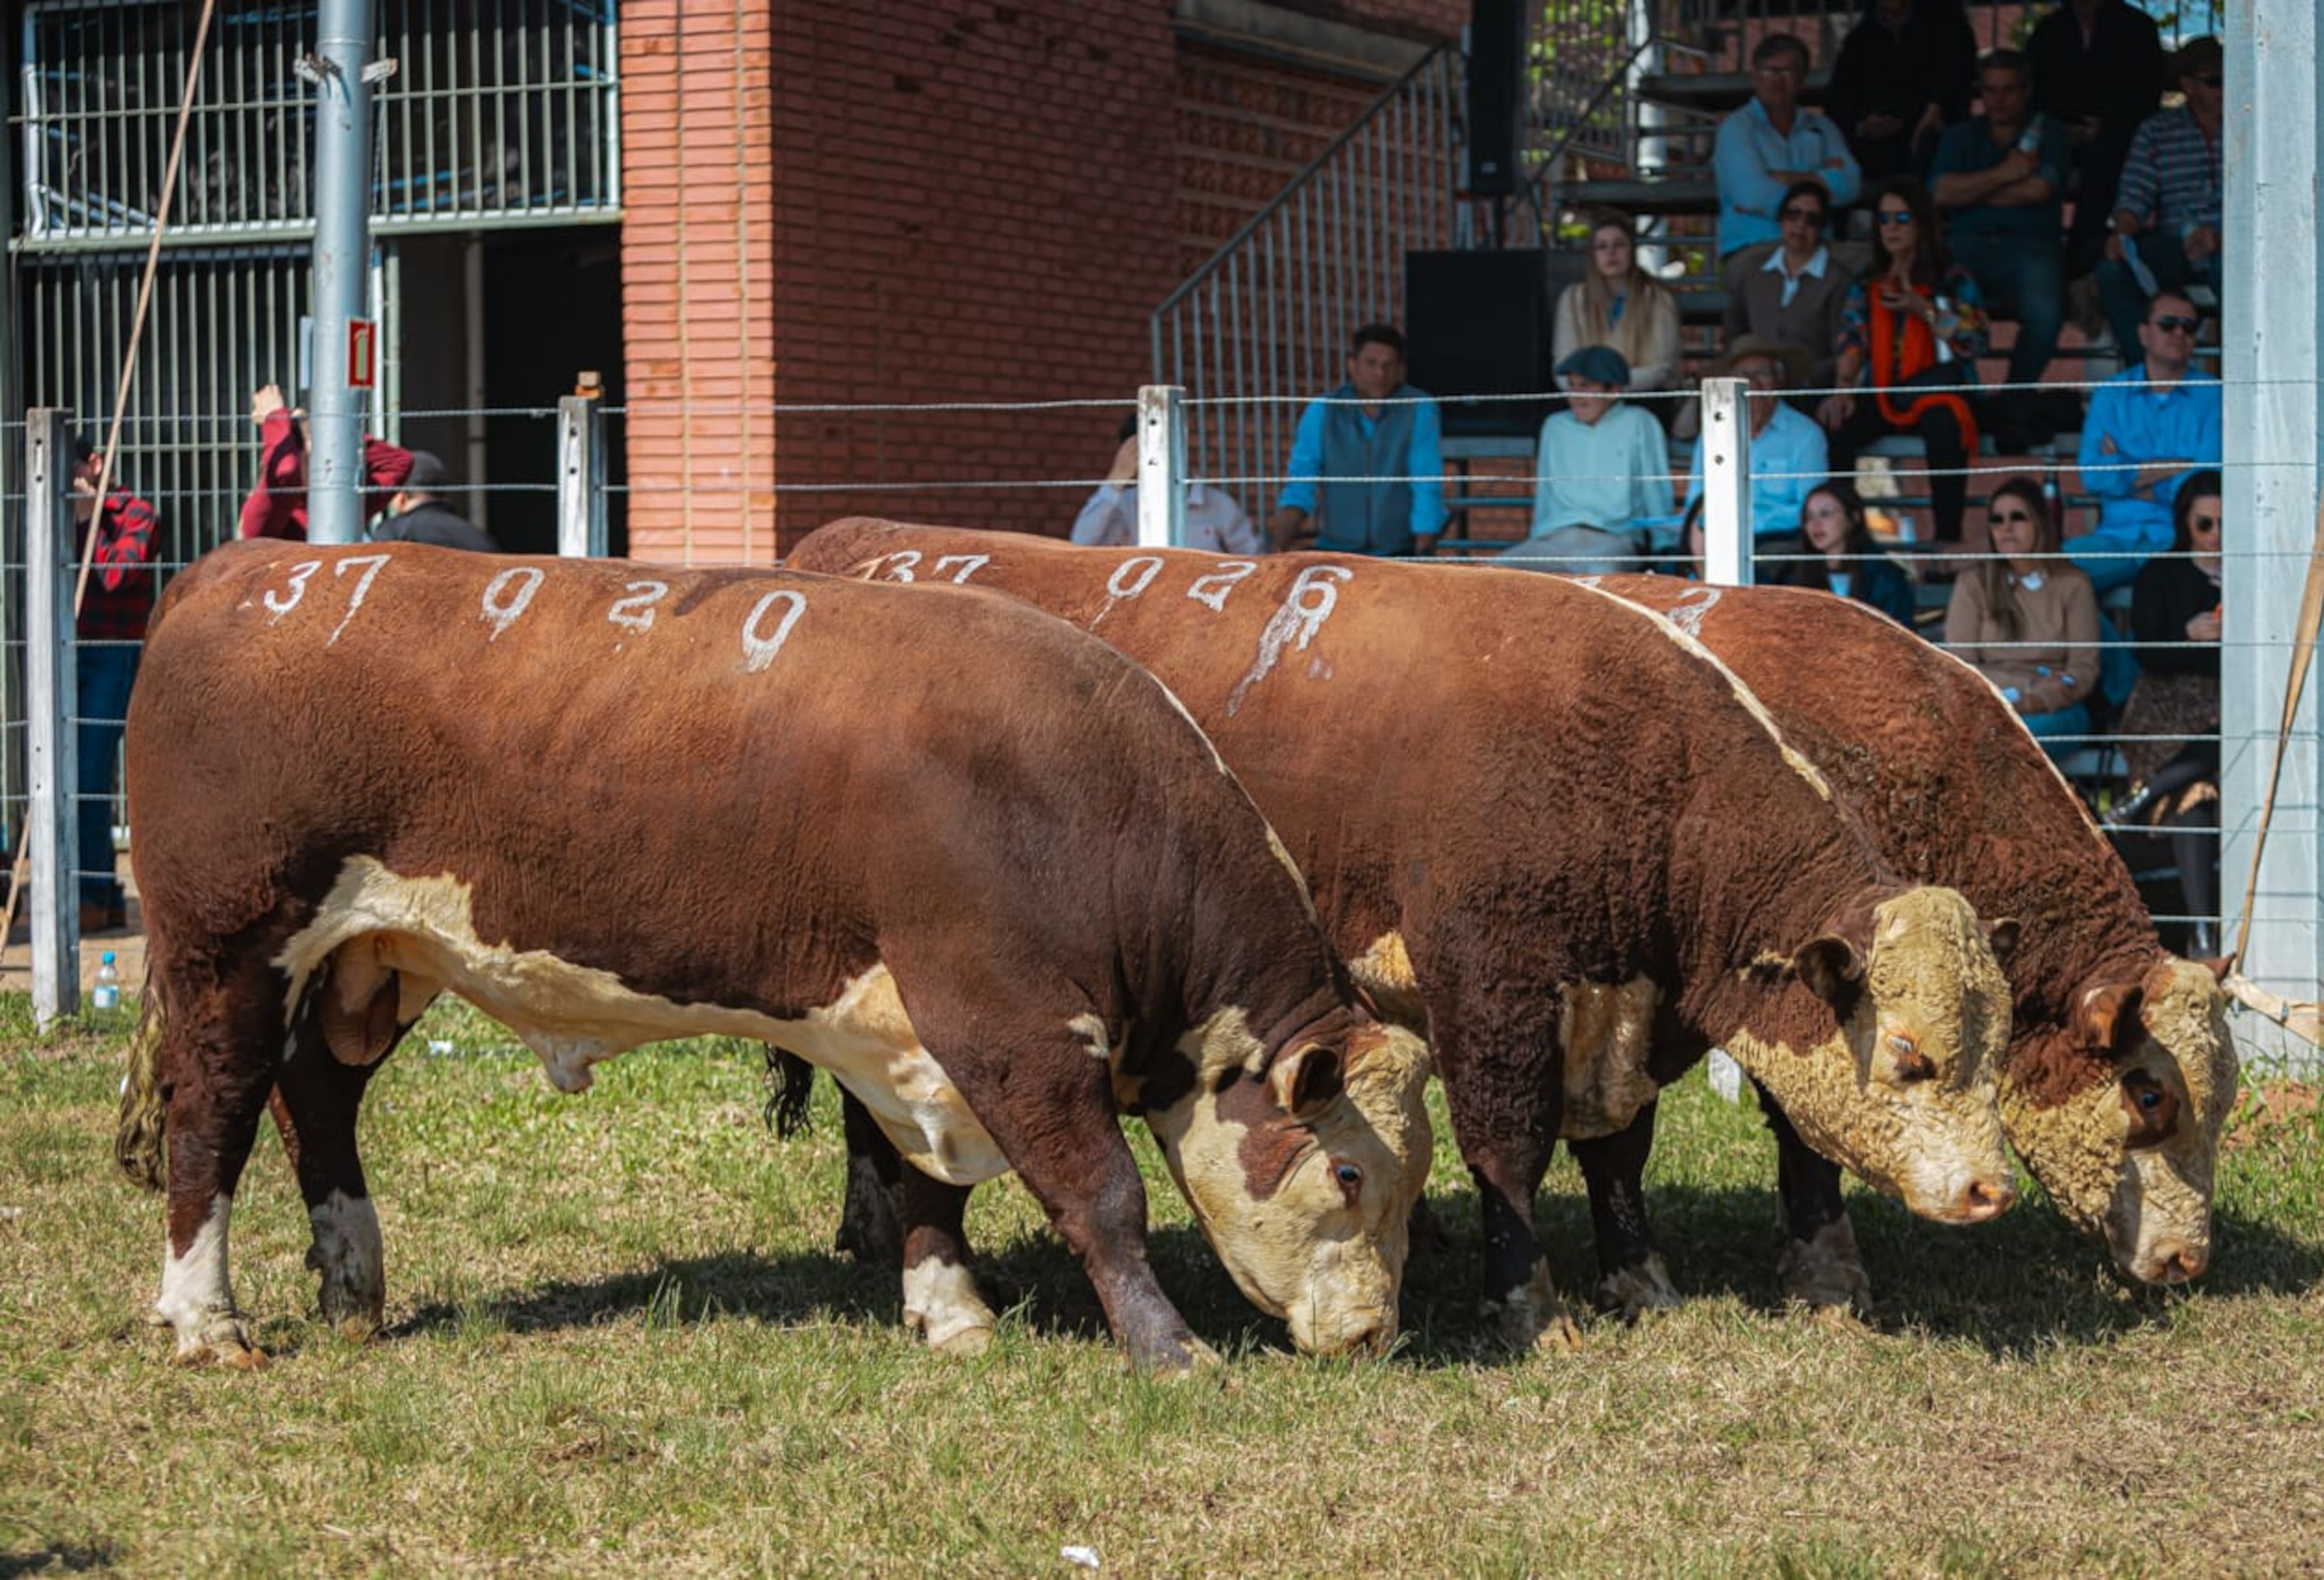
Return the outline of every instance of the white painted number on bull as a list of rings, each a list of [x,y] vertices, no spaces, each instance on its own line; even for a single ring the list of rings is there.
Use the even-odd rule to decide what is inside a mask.
[[[263,603],[273,614],[273,623],[277,622],[302,599],[309,581],[323,563],[319,559],[297,563],[292,568],[285,597],[278,597],[276,592],[270,590],[264,595]]]
[[[908,549],[894,552],[869,562],[865,576],[867,580],[886,579],[901,583],[910,583],[916,580],[913,572],[923,557],[920,551]]]
[[[1688,590],[1668,612],[1669,619],[1692,638],[1701,641],[1701,622],[1710,612],[1720,600],[1723,591],[1717,587],[1698,586]]]
[[[631,595],[615,600],[609,610],[607,617],[610,622],[634,631],[642,632],[650,628],[654,618],[652,607],[669,593],[669,584],[651,580],[625,583],[625,590]]]
[[[535,567],[516,567],[500,573],[488,583],[482,593],[481,617],[494,626],[490,640],[495,640],[524,612],[544,578],[543,571]],[[516,589],[512,596],[504,599],[503,593],[513,586]]]
[[[350,566],[361,565],[367,567],[352,589],[347,610],[326,641],[326,646],[333,645],[363,603],[369,588],[380,571],[389,561],[390,555],[348,556],[336,563],[335,575],[343,578]]]
[[[757,673],[764,670],[778,654],[791,630],[804,612],[804,596],[794,591],[779,590],[765,594],[753,607],[745,623],[742,633],[746,672]],[[759,626],[770,609],[779,601],[788,606],[770,636],[759,635]]]
[[[1094,631],[1119,600],[1135,599],[1149,587],[1163,567],[1163,560],[1155,556],[1141,556],[1123,560],[1107,581],[1108,601],[1090,623],[1089,629]]]
[[[1304,651],[1336,607],[1339,586],[1353,580],[1353,570],[1343,566],[1327,564],[1308,567],[1297,578],[1285,600],[1262,630],[1253,665],[1230,694],[1226,709],[1230,717],[1238,711],[1248,691],[1274,668],[1287,646]]]
[[[957,565],[961,567],[952,578],[955,585],[965,585],[975,572],[989,562],[990,555],[976,554],[972,555],[952,555],[940,557],[935,563],[934,572],[941,576],[947,567]]]
[[[1259,568],[1255,560],[1222,561],[1215,573],[1196,579],[1188,590],[1187,597],[1221,612],[1233,586],[1251,574]]]

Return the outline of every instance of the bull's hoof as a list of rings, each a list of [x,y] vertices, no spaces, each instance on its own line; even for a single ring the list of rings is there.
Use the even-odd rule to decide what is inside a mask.
[[[1176,1344],[1156,1348],[1149,1352],[1130,1355],[1131,1363],[1140,1371],[1163,1379],[1183,1378],[1223,1366],[1222,1358],[1209,1346],[1191,1334],[1182,1335]]]
[[[1873,1302],[1868,1278],[1863,1268],[1850,1221],[1842,1217],[1822,1227],[1810,1240],[1788,1240],[1781,1252],[1777,1269],[1787,1300],[1822,1317],[1840,1322],[1870,1316]]]
[[[1627,1323],[1634,1323],[1649,1310],[1673,1309],[1681,1303],[1659,1253],[1652,1254],[1643,1262],[1603,1276],[1593,1295],[1600,1310],[1618,1317]]]
[[[173,1358],[174,1364],[191,1368],[214,1365],[251,1372],[261,1370],[267,1365],[267,1355],[253,1344],[239,1320],[229,1315],[213,1318],[193,1334],[180,1334]]]
[[[989,1349],[995,1331],[989,1324],[964,1323],[947,1329],[942,1333],[930,1332],[926,1340],[928,1348],[934,1353],[956,1358],[972,1358],[983,1354]]]
[[[1545,1263],[1538,1267],[1525,1287],[1512,1291],[1497,1301],[1487,1301],[1486,1310],[1499,1337],[1512,1350],[1567,1355],[1582,1348],[1579,1331],[1565,1312]]]

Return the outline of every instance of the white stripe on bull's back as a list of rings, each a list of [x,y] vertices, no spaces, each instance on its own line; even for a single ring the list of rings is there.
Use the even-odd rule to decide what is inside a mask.
[[[371,857],[350,857],[310,923],[288,941],[272,963],[289,978],[292,1016],[324,963],[339,957],[352,975],[397,974],[401,1005],[423,1004],[440,991],[451,991],[503,1023],[543,1060],[550,1082],[567,1093],[588,1089],[593,1064],[643,1043],[707,1034],[774,1043],[829,1071],[868,1107],[897,1148],[926,1173],[951,1184],[971,1184],[1006,1172],[1007,1162],[950,1080],[919,1043],[885,965],[876,965],[850,981],[833,1001],[795,1020],[719,1005],[683,1004],[628,989],[612,971],[482,940],[475,931],[470,887],[454,875],[403,877]]]
[[[1630,601],[1602,588],[1576,582],[1572,584],[1628,612],[1652,621],[1670,641],[1710,667],[1724,679],[1736,698],[1765,731],[1777,747],[1786,762],[1826,801],[1833,799],[1829,786],[1816,767],[1790,745],[1760,699],[1720,658],[1670,617]]]

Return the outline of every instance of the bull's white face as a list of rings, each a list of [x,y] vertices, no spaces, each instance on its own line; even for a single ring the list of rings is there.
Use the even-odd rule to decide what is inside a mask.
[[[1949,1223],[1983,1222],[2009,1207],[2015,1193],[1997,1110],[1996,1077],[2010,1029],[2011,991],[1974,911],[1957,892],[1923,887],[1896,896],[1875,907],[1868,956],[1846,961],[1841,971],[1847,1007],[1839,1036],[1807,1053],[1737,1037],[1728,1048],[1771,1093],[1809,1145],[1925,1217]]]
[[[2000,1086],[2001,1113],[2011,1141],[2066,1217],[2085,1231],[2103,1238],[2120,1269],[2145,1282],[2181,1283],[2204,1271],[2211,1253],[2210,1208],[2220,1133],[2238,1094],[2238,1060],[2225,1021],[2225,996],[2211,968],[2170,958],[2153,965],[2130,994],[2092,984],[2080,996],[2083,1007],[2113,996],[2110,1047],[2091,1050],[2109,1062],[2109,1078],[2094,1082],[2062,1102],[2040,1102],[2041,1094],[2004,1075]],[[2079,1012],[2064,1036],[2085,1040],[2083,1016]]]
[[[1201,1073],[1187,1098],[1146,1116],[1169,1167],[1222,1263],[1249,1300],[1287,1323],[1302,1351],[1384,1350],[1396,1336],[1401,1275],[1407,1250],[1407,1219],[1425,1185],[1433,1142],[1423,1102],[1428,1062],[1424,1046],[1409,1032],[1367,1022],[1335,1047],[1311,1041],[1277,1058],[1262,1076],[1251,1073],[1264,1054],[1238,1011],[1229,1010],[1191,1034],[1184,1049]]]

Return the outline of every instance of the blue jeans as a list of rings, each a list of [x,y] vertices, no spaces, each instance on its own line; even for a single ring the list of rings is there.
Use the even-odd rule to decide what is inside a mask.
[[[2019,330],[2009,357],[2007,381],[2014,385],[2038,384],[2057,349],[2064,323],[2064,250],[2056,236],[2037,237],[1966,234],[1948,237],[1955,259],[1968,269],[1979,285],[1987,306],[2017,321]]]
[[[2144,361],[2136,331],[2146,316],[2149,297],[2142,291],[2127,261],[2102,259],[2093,270],[2106,316],[2125,366]],[[2220,252],[2214,251],[2199,263],[2188,260],[2181,237],[2146,230],[2133,238],[2139,258],[2151,272],[2159,289],[2183,289],[2191,283],[2204,283],[2216,295],[2222,292]]]
[[[2026,727],[2052,756],[2058,756],[2079,749],[2080,742],[2056,742],[2056,737],[2083,735],[2091,732],[2092,721],[2088,707],[2084,703],[2076,703],[2066,708],[2045,713],[2020,716]]]
[[[86,642],[76,648],[76,754],[78,780],[76,862],[81,902],[115,909],[124,903],[123,892],[116,877],[112,819],[117,757],[127,704],[142,649],[137,642]]]

